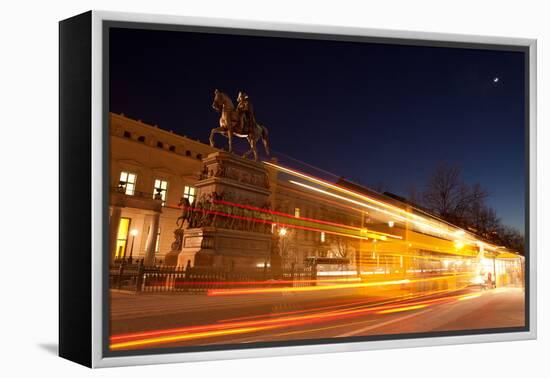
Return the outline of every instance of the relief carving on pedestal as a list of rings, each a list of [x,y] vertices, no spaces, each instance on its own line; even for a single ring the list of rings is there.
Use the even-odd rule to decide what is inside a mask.
[[[178,228],[174,231],[175,239],[173,243],[173,247],[181,246],[181,240],[186,229],[191,228],[211,227],[243,231],[265,233],[270,233],[273,220],[270,211],[272,205],[267,201],[259,207],[255,206],[250,200],[234,194],[228,193],[219,194],[215,192],[208,194],[203,194],[191,204],[188,199],[182,199],[182,214],[177,221]]]
[[[244,171],[235,167],[229,166],[226,167],[225,163],[219,161],[214,168],[209,169],[209,168],[205,163],[198,176],[201,181],[212,177],[223,178],[254,186],[262,187],[266,189],[270,188],[269,178],[266,172],[260,173],[252,173]]]

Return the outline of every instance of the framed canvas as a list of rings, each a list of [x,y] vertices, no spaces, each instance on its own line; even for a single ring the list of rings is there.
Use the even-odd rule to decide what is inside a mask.
[[[60,262],[59,353],[63,357],[91,367],[114,366],[529,339],[536,338],[536,40],[382,30],[91,11],[60,22],[60,152]]]

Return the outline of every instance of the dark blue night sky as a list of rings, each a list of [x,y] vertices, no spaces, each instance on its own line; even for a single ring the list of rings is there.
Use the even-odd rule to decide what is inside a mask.
[[[429,174],[439,162],[459,165],[466,181],[472,184],[478,182],[490,192],[489,201],[505,224],[524,230],[525,149],[524,144],[524,53],[517,52],[409,46],[176,32],[111,29],[110,46],[110,110],[206,142],[210,129],[218,125],[219,114],[211,108],[214,88],[218,88],[235,98],[239,90],[247,91],[254,106],[257,119],[269,129],[271,143],[276,155],[281,153],[365,185],[385,184],[392,192],[406,197],[411,184],[421,191]],[[226,145],[226,140],[220,135],[216,141],[218,146]],[[238,141],[242,150],[245,142]]]

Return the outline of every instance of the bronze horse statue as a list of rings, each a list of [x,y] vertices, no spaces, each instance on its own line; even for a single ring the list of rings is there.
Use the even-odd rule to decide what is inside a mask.
[[[261,137],[266,154],[270,154],[269,148],[268,131],[266,127],[255,122],[253,126],[247,131],[245,125],[241,124],[241,118],[232,101],[228,95],[216,88],[214,92],[214,97],[212,105],[213,109],[221,113],[219,121],[219,127],[212,129],[209,140],[212,147],[214,147],[214,134],[220,134],[228,138],[228,151],[232,153],[232,137],[235,136],[242,138],[246,138],[250,146],[250,150],[245,153],[243,157],[253,154],[255,162],[258,160],[258,155],[256,145]]]

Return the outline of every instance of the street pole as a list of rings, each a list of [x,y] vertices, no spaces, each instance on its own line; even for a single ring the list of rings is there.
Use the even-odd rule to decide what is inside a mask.
[[[132,241],[130,253],[129,259],[129,263],[131,264],[133,259],[133,250],[135,237],[138,233],[138,230],[136,229],[132,229],[130,232],[130,233],[132,237]]]
[[[132,263],[133,249],[134,245],[135,235],[132,235],[132,241],[130,253],[129,260],[130,265]]]

